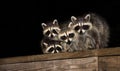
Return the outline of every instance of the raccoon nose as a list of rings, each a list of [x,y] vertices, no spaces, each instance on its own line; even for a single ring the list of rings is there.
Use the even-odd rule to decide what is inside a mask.
[[[51,38],[53,38],[53,35],[51,35]]]
[[[71,44],[71,42],[72,41],[68,40],[67,44]]]
[[[83,32],[81,30],[79,34],[83,34]]]
[[[57,53],[56,49],[54,52],[55,53]]]

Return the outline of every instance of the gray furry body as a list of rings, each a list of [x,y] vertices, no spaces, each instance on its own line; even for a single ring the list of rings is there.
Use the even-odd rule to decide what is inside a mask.
[[[77,17],[77,18],[73,16],[72,15],[71,20],[72,22],[70,27],[74,29],[78,34],[79,32],[79,36],[80,36],[85,39],[87,39],[84,41],[86,41],[84,45],[87,46],[84,48],[88,49],[89,48],[88,43],[88,41],[90,45],[93,45],[90,47],[94,48],[98,48],[107,47],[108,40],[109,36],[109,28],[105,20],[101,17],[95,14],[91,13],[92,14],[88,14],[85,16],[81,17]],[[80,26],[78,27],[76,29],[76,26]],[[88,39],[85,38],[89,37],[88,38]]]
[[[91,23],[92,23],[94,28],[93,27],[93,31],[95,29],[97,31],[94,31],[98,33],[98,36],[97,34],[95,39],[98,40],[97,42],[99,46],[97,47],[102,48],[103,48],[108,46],[109,38],[109,27],[106,21],[103,17],[100,16],[95,14],[91,14]],[[96,33],[92,34],[91,34],[94,38],[94,34]]]

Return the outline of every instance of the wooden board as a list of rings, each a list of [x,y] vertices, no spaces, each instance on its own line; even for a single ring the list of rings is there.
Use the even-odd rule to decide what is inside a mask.
[[[38,55],[26,56],[18,57],[4,58],[0,59],[0,71],[120,71],[120,49],[119,47],[117,48],[110,48],[95,50],[90,50],[77,52],[71,53],[65,53],[49,54]]]
[[[28,62],[39,61],[43,61],[50,60],[48,61],[53,60],[67,59],[76,58],[91,57],[93,57],[98,56],[96,57],[101,56],[107,56],[116,55],[120,55],[120,47],[115,47],[117,48],[108,48],[96,50],[93,50],[81,51],[70,53],[63,53],[49,54],[38,55],[24,56],[18,57],[4,58],[0,59],[0,65],[3,64],[17,63]]]
[[[120,71],[120,56],[110,56],[106,57],[99,57],[99,61],[98,59],[99,63],[99,71]]]
[[[25,63],[10,64],[2,65],[0,67],[0,71],[10,71],[8,70],[13,71],[18,71],[16,70],[25,71],[97,71],[98,70],[97,67],[98,69],[97,59],[98,61],[97,57],[91,57],[87,58],[75,59],[70,59],[60,60],[46,61],[35,62]]]

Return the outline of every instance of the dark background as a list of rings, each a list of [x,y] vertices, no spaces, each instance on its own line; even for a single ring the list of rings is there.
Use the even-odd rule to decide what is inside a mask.
[[[54,20],[55,18],[58,19],[59,22],[63,22],[64,21],[69,20],[72,15],[77,16],[81,15],[85,13],[94,12],[104,17],[107,21],[110,28],[110,37],[109,48],[115,47],[119,47],[120,45],[120,28],[119,30],[120,24],[120,10],[119,6],[120,6],[119,2],[115,2],[111,1],[107,2],[101,1],[66,1],[68,2],[62,1],[45,1],[47,0],[41,1],[37,1],[37,0],[35,1],[29,1],[13,2],[5,2],[5,5],[1,6],[3,7],[3,10],[1,10],[3,16],[1,17],[0,30],[1,39],[0,37],[1,42],[0,51],[0,56],[1,58],[6,57],[22,56],[29,55],[42,54],[40,46],[40,42],[43,36],[42,33],[42,29],[41,24],[42,22],[46,22]]]

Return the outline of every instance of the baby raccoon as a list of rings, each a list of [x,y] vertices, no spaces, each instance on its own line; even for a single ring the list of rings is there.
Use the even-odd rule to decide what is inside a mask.
[[[61,41],[53,40],[52,40],[48,38],[44,38],[41,42],[41,45],[43,53],[59,53],[64,52],[64,49],[61,44]]]
[[[62,24],[60,33],[59,33],[58,37],[61,42],[62,40],[62,46],[64,47],[65,51],[71,52],[81,50],[80,46],[81,48],[82,45],[80,44],[84,44],[80,41],[79,40],[79,35],[72,29],[68,27],[70,26],[66,23]]]
[[[54,40],[57,40],[57,37],[60,31],[59,24],[58,26],[58,21],[56,19],[52,22],[50,22],[46,24],[47,23],[42,23],[43,33],[44,36]]]
[[[79,32],[79,35],[83,37],[88,36],[90,36],[90,39],[92,39],[91,42],[93,43],[92,40],[94,40],[95,42],[95,47],[98,48],[103,47],[107,47],[108,40],[109,36],[109,28],[105,20],[101,17],[93,13],[89,14],[85,15],[87,16],[81,17],[76,18],[75,16],[71,16],[71,19],[72,23],[70,23],[70,28],[74,29],[78,34]]]

